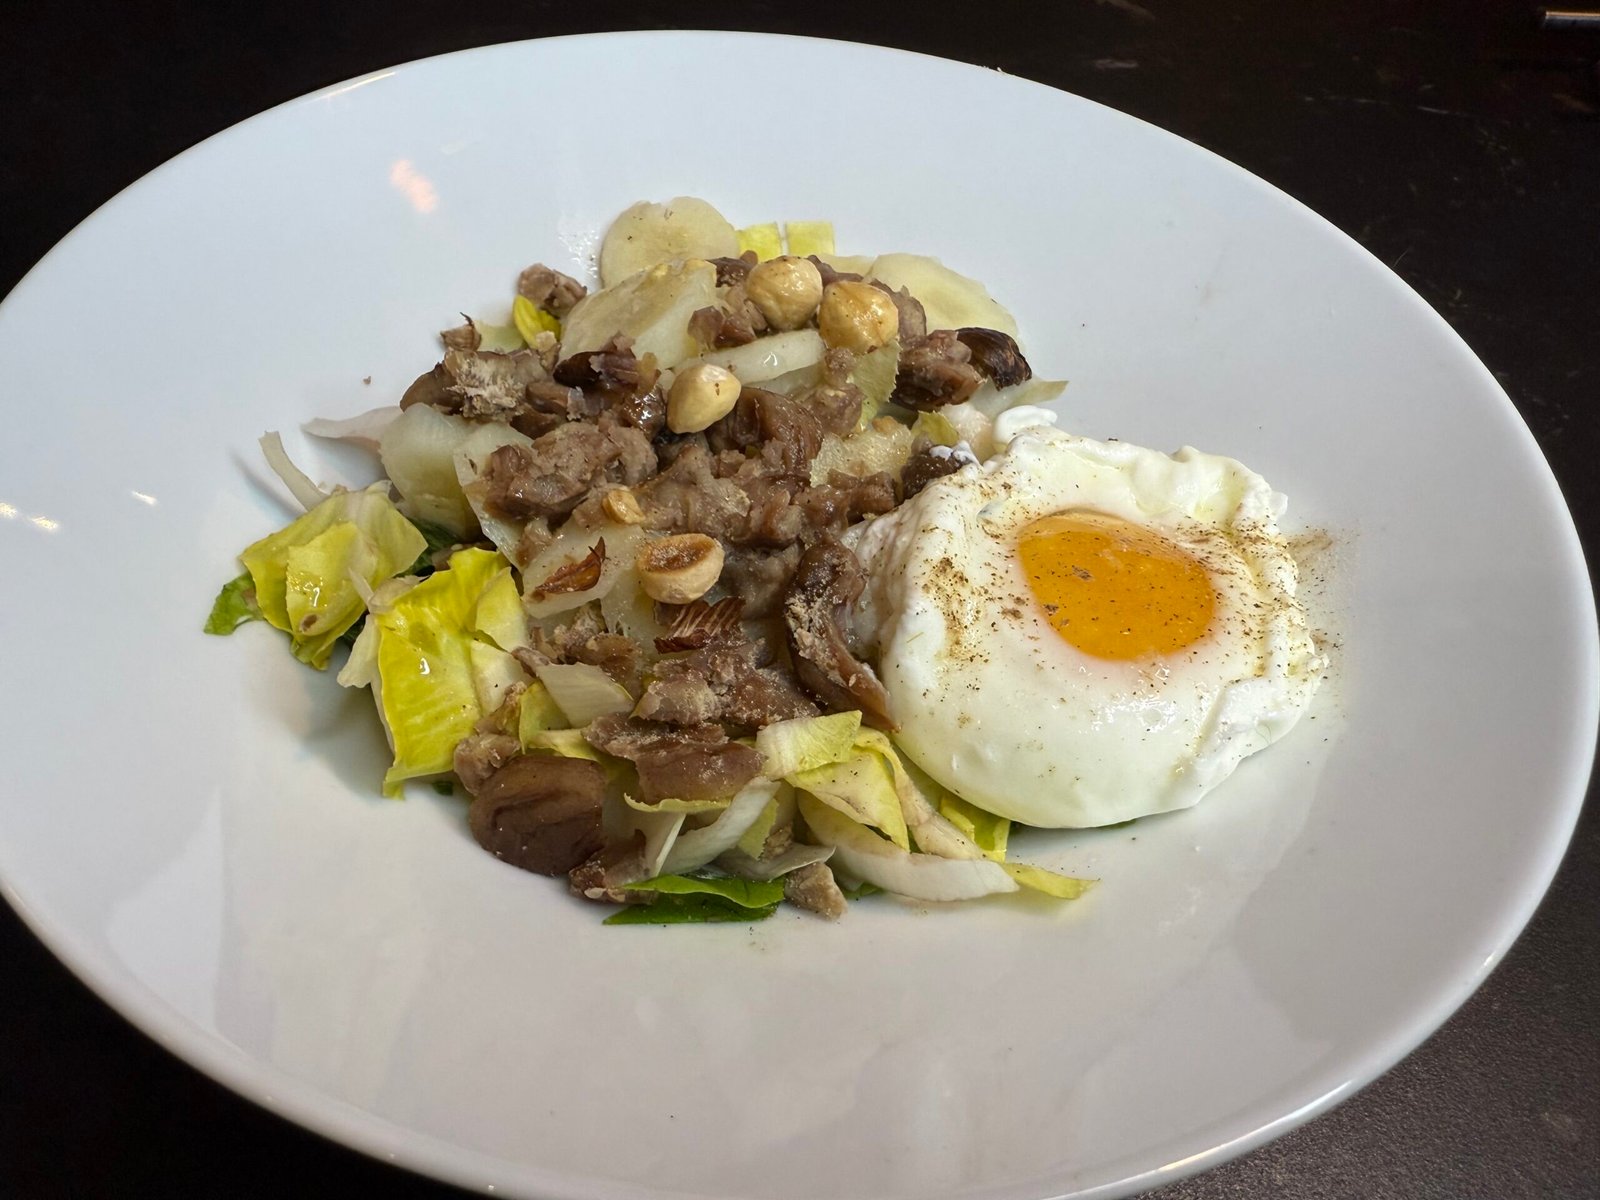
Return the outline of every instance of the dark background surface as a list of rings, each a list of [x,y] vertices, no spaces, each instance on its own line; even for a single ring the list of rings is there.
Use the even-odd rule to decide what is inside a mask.
[[[3,293],[64,234],[122,187],[202,138],[300,93],[405,60],[487,43],[560,33],[689,25],[813,34],[897,46],[992,66],[1087,96],[1184,135],[1261,175],[1333,221],[1396,270],[1454,325],[1507,389],[1553,463],[1593,560],[1600,535],[1600,414],[1600,36],[1538,33],[1530,4],[1359,0],[1322,5],[1242,0],[1059,0],[1039,5],[766,3],[706,10],[653,2],[457,4],[274,1],[226,13],[203,4],[43,5],[0,2],[0,289]],[[1216,1200],[1223,1197],[1590,1198],[1600,1196],[1600,827],[1591,803],[1563,869],[1531,926],[1477,995],[1425,1045],[1353,1100],[1265,1149],[1159,1193],[1163,1200]],[[27,1199],[136,1196],[273,1198],[329,1190],[401,1200],[438,1200],[466,1194],[365,1159],[256,1109],[155,1047],[80,986],[5,909],[0,923],[0,1196]],[[84,297],[86,330],[94,326],[93,297]]]

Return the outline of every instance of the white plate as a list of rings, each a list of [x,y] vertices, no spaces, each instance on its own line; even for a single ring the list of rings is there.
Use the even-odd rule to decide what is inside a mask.
[[[1591,761],[1596,714],[1595,614],[1576,537],[1550,473],[1505,395],[1445,324],[1374,259],[1296,203],[1227,163],[1142,123],[1062,93],[967,66],[845,44],[717,34],[629,34],[496,47],[382,72],[286,106],[208,141],[119,196],[53,251],[0,310],[8,431],[0,446],[6,760],[0,856],[7,897],[56,952],[141,1029],[250,1098],[365,1151],[499,1194],[550,1197],[1036,1197],[1121,1194],[1220,1162],[1332,1104],[1399,1059],[1467,996],[1509,946],[1547,884],[1572,827]],[[839,926],[795,916],[748,928],[610,929],[553,883],[498,866],[471,843],[457,802],[422,789],[401,804],[376,797],[384,750],[366,700],[293,663],[264,626],[216,641],[197,629],[237,550],[286,516],[252,444],[260,431],[388,402],[435,357],[434,330],[507,298],[517,270],[537,258],[575,270],[612,214],[637,197],[707,195],[737,220],[830,216],[845,250],[924,249],[983,279],[1016,310],[1040,373],[1071,377],[1065,421],[1080,432],[1238,456],[1292,496],[1291,523],[1334,533],[1322,614],[1343,646],[1312,718],[1193,812],[1099,833],[1025,838],[1031,857],[1104,878],[1089,900],[1049,913],[1003,900],[927,913],[885,902],[860,906]],[[728,103],[734,76],[777,80],[772,104]]]

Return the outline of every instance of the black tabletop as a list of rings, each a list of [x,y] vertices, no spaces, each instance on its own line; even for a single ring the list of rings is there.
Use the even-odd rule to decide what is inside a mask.
[[[1600,523],[1600,125],[1599,34],[1539,32],[1531,4],[1487,1],[1354,0],[1318,5],[1245,0],[1055,0],[1037,3],[756,3],[707,9],[653,0],[468,3],[285,0],[229,6],[156,0],[94,5],[13,0],[0,6],[0,285],[4,293],[61,237],[118,190],[196,141],[283,100],[377,68],[454,49],[560,33],[689,25],[811,34],[901,47],[996,67],[1098,100],[1193,139],[1274,183],[1333,221],[1391,266],[1461,333],[1509,392],[1551,462],[1593,556]],[[1363,1093],[1293,1134],[1204,1176],[1162,1190],[1165,1200],[1237,1197],[1575,1198],[1600,1196],[1600,826],[1591,803],[1561,873],[1527,931],[1480,991],[1428,1042]],[[414,1200],[466,1195],[339,1148],[253,1107],[154,1046],[84,989],[5,908],[0,920],[0,1195],[34,1200],[138,1196],[271,1198],[331,1191]],[[93,334],[93,297],[85,297],[83,332]],[[89,352],[65,340],[49,353]]]

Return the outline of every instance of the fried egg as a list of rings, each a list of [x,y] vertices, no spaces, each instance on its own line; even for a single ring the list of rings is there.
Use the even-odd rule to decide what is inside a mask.
[[[1325,669],[1297,594],[1298,571],[1277,524],[1286,500],[1240,462],[1186,448],[1170,455],[1133,445],[1073,436],[1018,412],[996,428],[1003,451],[936,481],[900,508],[852,530],[848,538],[871,579],[851,618],[888,692],[900,747],[939,783],[987,810],[1029,824],[1054,827],[1097,826],[1193,805],[1243,760],[1289,732],[1307,706]]]

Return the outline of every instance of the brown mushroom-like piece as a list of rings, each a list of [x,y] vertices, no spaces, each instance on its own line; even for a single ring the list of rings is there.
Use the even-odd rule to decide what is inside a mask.
[[[651,806],[667,799],[691,801],[719,799],[734,795],[761,771],[764,757],[751,747],[729,740],[724,729],[714,723],[677,727],[613,714],[596,719],[584,731],[585,740],[603,752],[632,761],[638,772],[640,800]]]
[[[920,342],[904,346],[900,356],[892,402],[921,412],[966,401],[982,384],[984,377],[971,362],[972,353],[953,330],[938,330]]]
[[[864,280],[864,276],[858,273],[838,271],[817,255],[810,255],[809,259],[818,269],[825,286],[838,281],[860,282]]]
[[[716,285],[722,287],[742,283],[759,261],[755,251],[749,250],[737,257],[718,257],[710,260],[717,271]]]
[[[605,789],[605,774],[598,764],[589,760],[541,755],[519,755],[507,762],[486,781],[469,809],[468,820],[472,835],[484,849],[516,867],[546,875],[564,875],[602,847],[601,807]]]
[[[1032,378],[1032,371],[1015,340],[1001,331],[979,327],[965,327],[955,331],[956,337],[971,352],[970,364],[1000,388],[1015,386]]]
[[[456,380],[449,372],[444,363],[440,362],[417,378],[406,390],[402,396],[399,407],[403,410],[417,404],[426,404],[445,412],[458,412],[462,405],[461,397],[450,390],[456,386]]]
[[[441,332],[439,337],[447,349],[470,351],[477,351],[481,345],[481,335],[471,320],[463,314],[464,324]]]
[[[735,794],[760,773],[763,762],[761,753],[736,741],[707,746],[668,737],[659,740],[657,745],[636,755],[633,760],[639,774],[641,801],[652,806],[670,798],[693,802],[721,799]]]
[[[535,264],[523,270],[518,279],[517,292],[536,306],[563,318],[587,293],[585,286],[573,278],[542,264]]]
[[[913,453],[902,469],[900,482],[902,501],[911,499],[936,479],[955,473],[975,459],[957,454],[945,447],[930,447]]]
[[[862,595],[867,578],[853,552],[831,536],[824,536],[803,553],[787,593],[783,608],[789,647],[799,682],[831,711],[860,710],[866,723],[892,732],[895,728],[886,691],[870,667],[854,656],[840,620],[846,609]]]
[[[579,353],[559,362],[552,374],[558,383],[579,388],[603,398],[607,405],[614,405],[649,393],[655,386],[660,374],[653,357],[647,354],[642,360],[633,353],[631,339],[618,334],[596,350]]]
[[[638,429],[649,439],[655,438],[666,426],[667,402],[659,387],[649,391],[626,398],[616,403],[611,410],[621,423]]]
[[[471,325],[443,333],[448,348],[442,360],[408,387],[400,402],[401,409],[424,403],[446,413],[458,413],[473,421],[495,420],[509,422],[528,432],[523,418],[537,418],[537,430],[567,418],[568,392],[552,387],[541,356],[531,349],[504,353],[469,348]]]
[[[591,483],[587,476],[543,469],[547,466],[530,447],[514,443],[497,447],[486,459],[479,477],[483,491],[485,508],[493,515],[510,520],[517,520],[537,516],[565,516],[588,492]],[[580,433],[587,432],[588,426],[574,426]]]
[[[471,420],[510,420],[526,408],[526,392],[529,385],[548,383],[549,377],[542,358],[533,350],[519,350],[508,353],[449,349],[440,364],[453,383],[449,393],[464,416]]]

